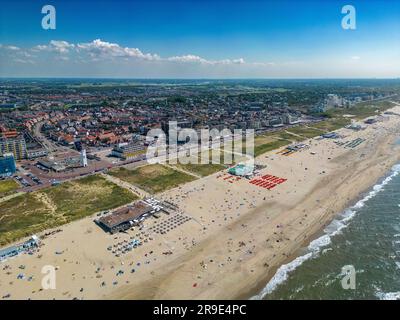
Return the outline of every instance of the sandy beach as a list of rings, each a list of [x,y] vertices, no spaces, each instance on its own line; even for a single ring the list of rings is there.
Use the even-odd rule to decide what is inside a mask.
[[[258,176],[270,174],[287,180],[270,190],[254,185],[244,178],[231,182],[224,180],[221,172],[194,181],[157,195],[157,198],[171,201],[179,207],[180,213],[145,220],[142,229],[112,235],[107,234],[93,222],[95,215],[60,227],[60,231],[47,236],[38,251],[31,255],[22,255],[0,263],[0,299],[8,295],[9,299],[226,299],[249,298],[263,287],[281,264],[292,259],[340,212],[355,201],[389,171],[400,159],[399,147],[396,143],[400,133],[400,116],[393,114],[382,116],[379,121],[359,131],[344,128],[336,131],[342,139],[328,139],[314,138],[303,142],[310,147],[287,156],[271,151],[256,158],[256,163],[265,166]],[[144,245],[116,258],[108,248],[127,241],[133,236],[141,236]],[[45,265],[56,266],[56,289],[43,290],[40,285],[44,275],[40,272]],[[360,138],[365,140],[354,148],[338,145],[335,141],[349,142]],[[167,225],[168,232],[161,234],[152,231],[159,224]],[[390,110],[400,114],[400,105]],[[175,222],[185,216],[181,225]]]

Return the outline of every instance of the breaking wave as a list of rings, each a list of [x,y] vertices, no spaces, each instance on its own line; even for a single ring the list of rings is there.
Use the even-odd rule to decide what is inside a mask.
[[[379,291],[375,294],[378,299],[383,300],[400,300],[400,292],[383,292]]]
[[[387,177],[383,179],[381,183],[375,185],[372,189],[366,196],[351,207],[345,210],[324,229],[324,235],[310,242],[307,248],[306,254],[298,257],[292,261],[279,267],[279,268],[273,277],[261,291],[260,293],[250,298],[252,300],[260,300],[272,292],[281,284],[285,282],[288,278],[290,273],[292,272],[306,261],[317,257],[323,248],[329,246],[332,237],[340,233],[348,225],[359,209],[363,208],[367,201],[374,197],[378,192],[382,191],[384,186],[400,173],[400,163],[392,167],[391,172]],[[376,293],[383,295],[377,298],[385,299],[396,297],[396,299],[400,299],[400,292],[396,292],[392,293]]]

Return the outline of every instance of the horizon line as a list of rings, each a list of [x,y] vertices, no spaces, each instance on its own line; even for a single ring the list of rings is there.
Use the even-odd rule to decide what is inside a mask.
[[[213,81],[220,80],[400,80],[400,76],[394,77],[332,77],[274,77],[270,78],[262,77],[247,77],[229,78],[231,77],[223,78],[204,78],[184,77],[180,78],[168,77],[127,77],[89,77],[91,76],[83,77],[58,76],[48,77],[26,76],[22,77],[10,76],[0,76],[0,80],[7,79],[85,79],[90,80],[94,79],[109,80],[209,80]]]

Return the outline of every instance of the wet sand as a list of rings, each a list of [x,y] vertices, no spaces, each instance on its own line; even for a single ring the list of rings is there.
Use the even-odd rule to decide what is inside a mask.
[[[310,147],[286,157],[273,151],[256,158],[256,163],[266,165],[259,175],[271,174],[288,180],[270,190],[251,184],[244,178],[231,183],[221,177],[220,172],[163,193],[156,197],[174,202],[190,220],[178,225],[167,221],[172,217],[164,215],[159,219],[152,218],[145,221],[143,229],[112,235],[107,234],[93,223],[94,216],[61,227],[62,231],[49,236],[43,240],[40,250],[32,255],[23,255],[0,263],[0,297],[10,294],[10,299],[201,299],[224,299],[247,298],[262,288],[281,264],[289,260],[314,238],[334,216],[350,204],[388,172],[392,166],[399,161],[400,155],[394,143],[400,132],[400,116],[392,115],[385,120],[368,126],[365,130],[357,131],[342,129],[337,131],[346,142],[359,138],[367,139],[355,148],[348,148],[335,144],[333,139],[313,139],[305,141]],[[143,238],[152,238],[138,248],[118,257],[114,256],[108,247],[126,240],[142,231],[149,234]],[[45,265],[57,266],[57,288],[53,290],[41,290],[41,268]],[[170,230],[165,234],[154,233],[150,228],[163,222]],[[23,274],[24,279],[17,279],[18,274]],[[392,111],[399,112],[400,107],[395,107]]]

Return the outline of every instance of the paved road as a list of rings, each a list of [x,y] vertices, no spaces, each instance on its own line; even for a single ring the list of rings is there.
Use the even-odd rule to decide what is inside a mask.
[[[45,121],[42,121],[35,124],[33,132],[34,137],[38,139],[44,146],[50,155],[52,155],[56,152],[58,156],[61,152],[75,153],[77,156],[79,153],[78,151],[65,146],[60,146],[56,144],[52,141],[47,138],[41,131],[41,129]]]

